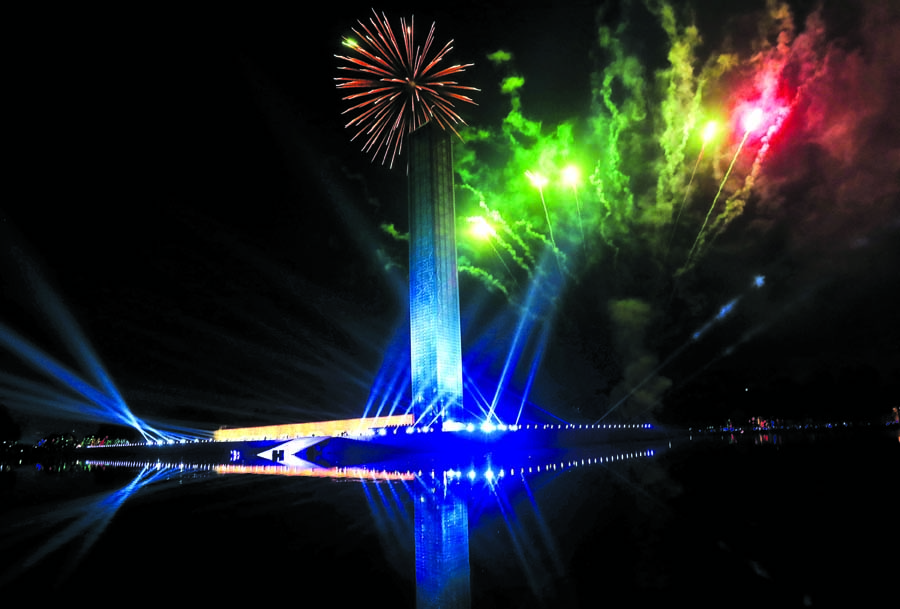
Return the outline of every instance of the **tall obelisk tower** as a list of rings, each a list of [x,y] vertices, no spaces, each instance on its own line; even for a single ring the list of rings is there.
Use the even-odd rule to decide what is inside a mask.
[[[455,209],[452,161],[452,143],[450,135],[431,122],[411,134],[409,141],[409,214],[410,234],[409,255],[411,372],[413,409],[417,425],[440,425],[448,421],[461,421],[463,399],[460,320],[455,230]]]

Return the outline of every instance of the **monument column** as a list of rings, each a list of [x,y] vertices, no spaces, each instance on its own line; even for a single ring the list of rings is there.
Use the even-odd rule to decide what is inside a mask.
[[[417,424],[428,426],[461,419],[463,398],[459,301],[455,231],[455,209],[452,160],[452,143],[450,135],[431,122],[411,134],[409,140],[409,219],[410,233],[409,256],[411,371],[413,410]]]

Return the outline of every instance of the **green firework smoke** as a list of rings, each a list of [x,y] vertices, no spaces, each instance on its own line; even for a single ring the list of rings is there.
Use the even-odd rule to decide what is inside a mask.
[[[464,133],[465,144],[458,147],[456,167],[460,180],[458,203],[462,217],[483,214],[505,236],[505,245],[516,267],[530,275],[544,251],[552,251],[565,275],[577,277],[596,265],[614,265],[621,251],[662,252],[665,232],[677,203],[684,198],[688,155],[696,153],[694,132],[700,117],[703,85],[719,64],[714,60],[709,68],[700,68],[695,52],[702,39],[694,25],[680,26],[671,5],[653,2],[649,7],[658,20],[659,34],[669,45],[664,64],[654,69],[628,47],[635,37],[626,19],[614,26],[598,24],[594,53],[601,68],[584,77],[592,82],[589,116],[568,119],[552,126],[529,116],[523,107],[522,92],[528,85],[527,77],[515,71],[513,54],[503,49],[487,56],[499,72],[499,90],[508,100],[510,109],[497,127],[474,127]],[[581,184],[565,183],[562,172],[574,165],[585,178]],[[492,258],[465,251],[472,264],[494,264]],[[546,179],[540,191],[528,177],[537,175]]]
[[[578,282],[593,301],[584,305],[596,319],[605,317],[621,359],[622,382],[614,392],[628,403],[649,409],[671,383],[657,374],[657,360],[644,338],[663,317],[662,309],[691,285],[685,277],[710,254],[712,241],[743,213],[761,177],[765,155],[801,90],[779,103],[778,80],[797,53],[790,47],[795,35],[787,6],[770,0],[759,28],[760,36],[748,49],[701,53],[704,41],[690,14],[660,0],[626,2],[613,23],[600,11],[591,55],[596,69],[584,75],[591,88],[587,113],[549,124],[530,114],[522,99],[530,78],[516,69],[514,53],[502,49],[487,56],[497,72],[497,89],[509,104],[499,125],[474,126],[463,133],[464,143],[457,147],[458,205],[460,219],[478,215],[493,228],[490,247],[464,236],[460,239],[460,254],[466,261],[465,272],[515,302],[523,302],[517,294],[526,287],[547,292],[537,301],[550,304],[544,313],[551,317],[559,295]],[[768,105],[771,118],[766,127],[743,143],[734,116],[749,103]],[[712,119],[728,125],[725,136],[702,139],[701,127]],[[566,181],[565,174],[573,165],[583,178],[580,182]],[[557,265],[561,281],[550,280]],[[640,323],[627,313],[639,310]],[[641,331],[622,331],[629,324]]]

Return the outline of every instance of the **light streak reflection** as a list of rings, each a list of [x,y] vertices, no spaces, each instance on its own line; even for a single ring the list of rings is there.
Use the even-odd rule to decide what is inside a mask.
[[[165,465],[157,463],[142,465],[136,476],[127,484],[118,490],[66,501],[49,511],[41,512],[37,516],[20,520],[15,527],[4,535],[3,546],[5,552],[18,545],[28,544],[33,548],[25,557],[0,577],[0,586],[6,585],[66,547],[72,548],[64,569],[54,574],[58,581],[64,580],[103,534],[107,527],[123,504],[138,491],[149,485],[181,476],[186,471],[194,471],[194,466],[187,469],[182,465]],[[137,464],[124,462],[115,463],[85,462],[84,467],[124,467],[133,468]],[[30,541],[38,538],[47,540],[34,546]]]

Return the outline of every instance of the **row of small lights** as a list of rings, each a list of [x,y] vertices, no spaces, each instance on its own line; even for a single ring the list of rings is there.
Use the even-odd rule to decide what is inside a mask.
[[[196,438],[190,439],[180,438],[182,439],[153,440],[149,440],[145,442],[127,442],[120,444],[98,445],[92,445],[84,446],[84,448],[104,448],[127,447],[160,446],[164,446],[203,443],[214,442],[215,440],[211,438]]]
[[[854,427],[854,423],[843,422],[839,423],[834,423],[828,422],[826,423],[800,424],[774,425],[767,427],[750,426],[746,428],[742,427],[726,426],[709,426],[705,428],[690,428],[691,431],[703,432],[705,431],[720,432],[729,431],[733,432],[756,431],[781,431],[785,430],[790,431],[804,430],[831,429],[838,427]],[[893,423],[889,422],[885,425],[890,425]],[[870,426],[871,422],[864,425]]]
[[[361,467],[310,468],[278,465],[254,465],[223,464],[214,466],[217,473],[224,474],[257,474],[291,476],[326,477],[345,478],[361,480],[398,480],[403,479],[412,480],[416,474],[410,471],[405,472],[398,470],[389,471],[384,469],[380,470]]]
[[[531,466],[519,468],[512,468],[508,470],[501,468],[496,472],[490,467],[483,472],[482,477],[489,482],[505,478],[507,475],[511,476],[556,471],[577,467],[609,463],[635,458],[651,457],[655,455],[655,450],[649,449],[648,450],[603,457],[586,458],[565,462],[553,463],[542,466]],[[443,472],[443,478],[445,482],[461,481],[464,477],[473,482],[478,478],[478,473],[473,467],[464,475],[461,470],[447,470]],[[433,470],[430,474],[431,479],[436,479],[436,474]],[[424,472],[420,471],[416,474],[421,478]]]
[[[577,425],[571,424],[545,424],[507,425],[503,423],[494,424],[489,422],[484,422],[478,427],[473,423],[465,424],[451,421],[443,425],[442,430],[446,432],[460,431],[473,432],[477,429],[486,433],[497,431],[544,430],[604,429],[648,429],[652,428],[651,424],[581,424]],[[165,446],[213,442],[217,440],[196,438],[192,439],[182,439],[150,440],[143,443],[128,443],[112,445],[121,447],[144,446]],[[406,427],[406,434],[421,433],[431,433],[437,431],[435,427]],[[385,436],[388,432],[386,428],[370,429],[362,430],[360,435],[367,436]],[[104,445],[92,445],[85,448],[104,448]],[[393,428],[393,434],[397,435],[397,429]]]
[[[478,428],[472,423],[465,424],[453,421],[443,424],[442,431],[461,431],[472,432],[478,429],[483,432],[488,433],[496,431],[541,430],[607,429],[649,429],[653,427],[650,423],[641,424],[605,424],[601,425],[595,424],[543,424],[507,425],[503,423],[493,424],[485,421]],[[435,432],[435,428],[428,427],[407,427],[406,434]],[[385,436],[386,431],[382,429],[378,433]]]
[[[575,467],[611,463],[630,459],[651,457],[655,455],[655,450],[649,449],[644,451],[626,453],[604,457],[585,458],[566,462],[552,463],[542,466],[531,466],[519,468],[500,469],[495,473],[493,469],[489,467],[482,474],[485,480],[501,479],[507,476],[521,475],[562,470]],[[291,469],[283,466],[264,465],[241,466],[237,465],[221,465],[215,466],[217,471],[228,472],[253,473],[279,473]],[[403,472],[399,470],[370,470],[366,468],[351,468],[370,472],[369,476],[361,476],[365,478],[390,475],[394,476],[413,475],[420,477],[426,476],[423,470]],[[477,472],[473,467],[464,476],[462,470],[447,470],[443,472],[444,482],[459,481],[464,477],[474,482],[478,477]],[[428,475],[433,480],[437,479],[436,471],[431,471]],[[348,468],[334,468],[336,472],[342,473]]]
[[[158,462],[126,461],[119,460],[113,461],[85,460],[84,463],[90,466],[115,467],[144,468],[151,467],[159,471],[166,469],[191,470],[211,471],[217,466],[210,464],[188,464],[184,463],[170,464]]]
[[[507,469],[501,468],[496,472],[489,466],[482,474],[483,479],[490,483],[511,476],[547,472],[554,472],[575,467],[611,463],[636,458],[655,456],[655,451],[649,450],[602,457],[586,458],[550,464]],[[84,464],[95,467],[112,467],[145,468],[150,467],[157,470],[172,469],[195,471],[217,471],[221,473],[237,472],[246,473],[278,473],[284,467],[266,466],[236,466],[204,464],[168,464],[126,460],[110,461],[86,460]],[[465,478],[472,482],[476,481],[479,476],[476,469],[472,468],[464,475],[462,470],[445,470],[442,477],[445,483],[458,482]],[[437,474],[432,470],[429,475],[432,480],[436,480]],[[413,475],[424,477],[424,472],[420,470]],[[392,476],[403,476],[401,472],[393,471]],[[372,476],[378,478],[378,470],[372,470]],[[385,470],[382,474],[388,474]]]

